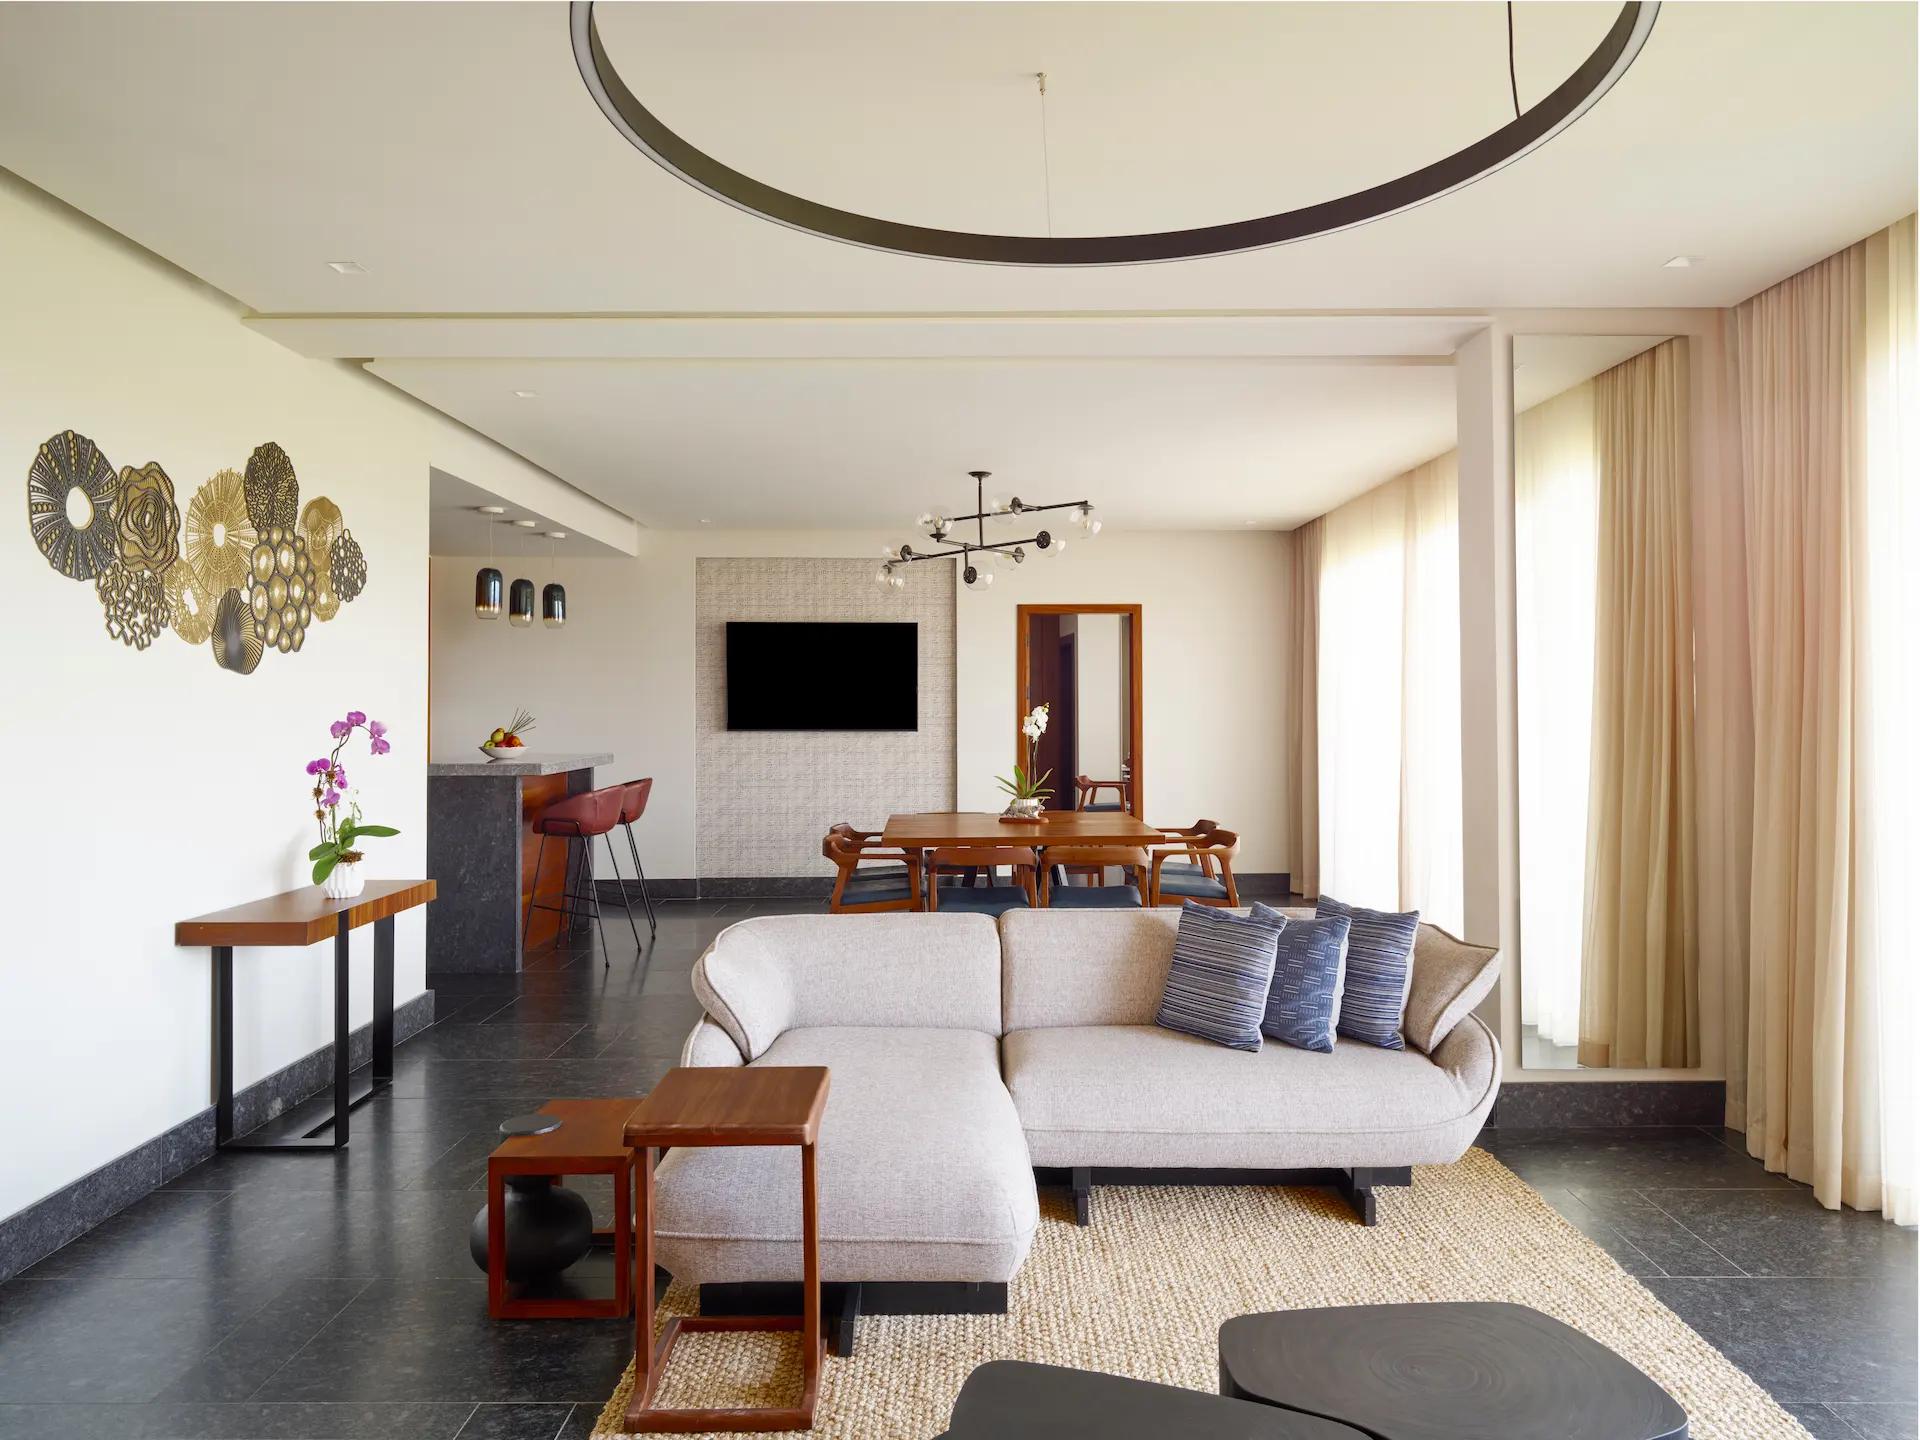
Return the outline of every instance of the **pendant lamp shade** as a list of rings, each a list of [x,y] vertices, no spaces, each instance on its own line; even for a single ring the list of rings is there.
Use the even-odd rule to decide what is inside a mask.
[[[535,590],[532,580],[517,577],[512,583],[510,593],[509,623],[514,626],[524,628],[530,626],[534,617]]]
[[[497,568],[487,567],[477,571],[475,595],[475,613],[478,618],[493,619],[501,615],[503,607],[503,576]]]
[[[544,625],[548,628],[557,629],[564,626],[566,619],[566,594],[563,586],[556,582],[545,585],[542,594],[542,617]]]

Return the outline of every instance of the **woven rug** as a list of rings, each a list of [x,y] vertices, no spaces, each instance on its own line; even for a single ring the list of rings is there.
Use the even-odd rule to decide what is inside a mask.
[[[1364,1229],[1328,1190],[1264,1188],[1098,1188],[1091,1228],[1073,1226],[1070,1206],[1043,1192],[1041,1227],[1002,1316],[862,1317],[853,1358],[826,1357],[813,1434],[838,1440],[926,1440],[943,1432],[959,1388],[973,1368],[990,1359],[1013,1358],[1102,1371],[1215,1393],[1218,1381],[1216,1335],[1223,1320],[1246,1312],[1365,1303],[1495,1300],[1528,1304],[1570,1324],[1629,1359],[1667,1389],[1689,1413],[1694,1440],[1807,1440],[1807,1432],[1759,1387],[1495,1159],[1476,1148],[1454,1166],[1416,1168],[1413,1188],[1378,1191],[1380,1224]],[[791,1404],[799,1394],[798,1345],[791,1335],[708,1334],[681,1337],[655,1400],[672,1407]],[[631,1367],[595,1426],[594,1437],[616,1437],[633,1382]],[[696,1296],[691,1286],[674,1285],[660,1313],[692,1313]]]

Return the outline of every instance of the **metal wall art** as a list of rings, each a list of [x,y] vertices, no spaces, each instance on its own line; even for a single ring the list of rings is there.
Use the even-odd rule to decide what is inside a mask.
[[[70,579],[93,582],[110,637],[143,651],[168,627],[189,645],[208,644],[219,667],[241,674],[252,673],[267,650],[298,652],[312,623],[331,619],[366,588],[367,561],[333,500],[315,496],[302,510],[294,464],[281,445],[269,442],[254,449],[243,471],[221,469],[180,508],[173,482],[157,461],[116,471],[93,441],[69,429],[43,443],[28,470],[28,520],[33,539],[52,569]]]

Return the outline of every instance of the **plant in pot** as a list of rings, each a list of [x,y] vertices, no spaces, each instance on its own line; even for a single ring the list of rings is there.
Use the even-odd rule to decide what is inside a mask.
[[[1048,724],[1048,704],[1041,704],[1023,718],[1021,728],[1027,742],[1027,766],[1015,765],[1013,778],[996,777],[998,783],[1012,798],[1002,818],[1012,820],[1033,820],[1039,818],[1044,798],[1054,793],[1045,783],[1050,776],[1051,770],[1037,774],[1037,745]]]
[[[369,738],[371,754],[378,756],[390,752],[384,723],[369,720],[363,712],[354,711],[330,727],[335,743],[329,756],[308,762],[305,772],[316,780],[312,793],[321,842],[308,852],[313,863],[313,879],[330,899],[347,899],[361,894],[365,882],[359,868],[364,855],[356,846],[364,838],[397,836],[396,828],[364,823],[358,801],[351,799],[346,772],[339,757],[354,733],[364,728]]]

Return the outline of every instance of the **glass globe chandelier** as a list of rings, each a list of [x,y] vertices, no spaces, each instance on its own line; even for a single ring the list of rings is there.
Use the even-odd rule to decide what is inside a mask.
[[[905,586],[905,566],[922,561],[956,557],[961,561],[961,579],[971,589],[984,590],[992,586],[995,569],[1016,570],[1028,560],[1029,550],[1043,558],[1057,558],[1067,548],[1065,535],[1043,528],[1025,539],[987,541],[985,527],[989,520],[1005,525],[1042,512],[1067,510],[1067,518],[1087,539],[1096,536],[1102,527],[1091,502],[1084,500],[1035,505],[1015,497],[1006,501],[984,496],[984,483],[992,472],[978,470],[968,472],[976,481],[976,512],[951,516],[932,512],[923,513],[916,522],[932,541],[946,548],[920,551],[907,544],[888,549],[874,579],[879,586],[898,589]],[[972,521],[977,533],[974,541],[964,540],[964,524]]]

